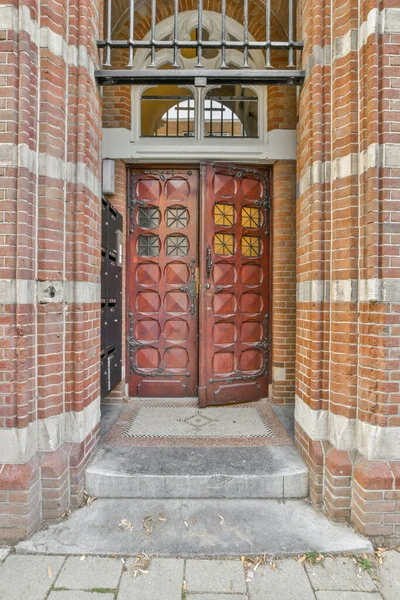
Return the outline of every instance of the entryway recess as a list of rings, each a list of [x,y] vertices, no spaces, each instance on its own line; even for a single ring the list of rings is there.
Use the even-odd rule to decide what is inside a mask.
[[[267,397],[269,371],[270,329],[269,263],[270,197],[269,171],[261,168],[249,168],[238,165],[207,162],[196,168],[157,168],[132,170],[130,177],[128,263],[128,334],[129,392],[130,397],[177,398],[198,396],[200,406],[250,402]]]

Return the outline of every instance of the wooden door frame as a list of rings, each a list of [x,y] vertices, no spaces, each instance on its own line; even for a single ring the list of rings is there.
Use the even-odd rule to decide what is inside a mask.
[[[129,207],[128,209],[129,197],[132,192],[131,186],[132,180],[131,174],[133,170],[141,171],[171,169],[171,170],[192,169],[198,171],[199,175],[199,182],[198,197],[199,201],[197,214],[198,222],[198,248],[200,244],[200,232],[202,211],[204,202],[202,196],[203,192],[202,185],[202,180],[200,175],[201,163],[208,162],[213,162],[202,159],[195,163],[155,163],[137,164],[131,163],[127,165],[127,183],[126,187],[127,191],[126,231],[125,248],[129,249],[129,238],[130,234],[129,219]],[[272,275],[273,257],[273,238],[274,234],[273,219],[274,204],[273,199],[273,165],[250,164],[246,162],[235,161],[235,165],[243,166],[243,168],[252,169],[263,168],[268,174],[271,203],[270,214],[270,230],[268,238],[269,248],[269,270],[267,278],[269,301],[270,329],[271,345],[269,352],[268,379],[268,396],[270,386],[272,382],[272,355],[273,337],[272,333],[273,313],[273,279]],[[126,270],[125,285],[125,306],[126,310],[125,319],[125,335],[127,340],[129,333],[129,287],[130,267],[129,252],[126,250],[125,265]],[[128,396],[129,394],[130,363],[129,347],[126,343],[125,360],[125,382],[128,386]],[[199,369],[199,332],[200,334],[199,309],[197,312],[198,334],[197,349],[197,364]],[[220,163],[232,164],[232,161],[217,161]],[[201,259],[199,252],[199,265]],[[199,300],[197,305],[199,308]]]

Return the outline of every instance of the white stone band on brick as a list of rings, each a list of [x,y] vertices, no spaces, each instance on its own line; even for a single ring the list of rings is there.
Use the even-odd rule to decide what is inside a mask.
[[[400,460],[400,427],[381,427],[358,420],[357,425],[357,430],[358,450],[369,460],[381,461],[390,460],[396,461]]]
[[[41,304],[48,303],[58,303],[62,302],[73,303],[87,303],[91,304],[100,302],[101,296],[101,284],[99,283],[80,281],[61,281],[49,280],[36,282],[32,280],[24,280],[0,279],[0,303],[5,304],[33,304],[37,302]]]
[[[101,284],[99,283],[77,281],[71,282],[65,282],[65,299],[67,303],[96,303],[101,301]]]
[[[328,410],[314,410],[312,409],[296,395],[295,398],[295,420],[313,441],[324,441],[328,439]]]
[[[359,280],[351,279],[327,281],[315,280],[297,282],[296,296],[298,302],[326,302],[330,301],[339,303],[342,302],[400,302],[400,279],[396,278],[390,279],[387,278],[381,279],[372,278]]]
[[[6,428],[0,429],[0,464],[23,464],[35,455],[36,451],[49,451],[54,450],[64,442],[81,443],[94,429],[100,421],[100,396],[81,411],[72,411],[46,418],[30,424],[25,428]]]
[[[24,280],[0,279],[0,304],[33,304],[35,301],[35,282],[30,280]]]
[[[0,429],[0,464],[23,464],[36,454],[37,446],[36,423],[31,423],[25,428],[6,428]]]
[[[20,5],[18,9],[12,5],[0,5],[0,30],[11,30],[17,32],[22,31],[26,31],[34,43],[37,44],[39,39],[39,31],[38,22],[31,17],[31,13],[27,5]]]
[[[82,442],[93,430],[99,423],[101,414],[100,409],[100,396],[81,411],[69,411],[65,413],[65,442],[78,443]]]
[[[373,143],[365,150],[359,154],[353,153],[334,159],[332,164],[328,161],[324,162],[316,161],[304,169],[300,176],[299,183],[299,193],[301,197],[312,185],[316,184],[327,183],[339,179],[343,179],[361,173],[367,172],[371,168],[381,167],[388,168],[400,168],[400,144],[394,144],[388,143],[380,145]]]
[[[295,402],[295,420],[307,435],[314,441],[328,441],[339,450],[358,450],[367,460],[400,460],[400,427],[381,427],[332,413],[326,410],[313,410],[296,395]]]
[[[380,12],[380,32],[383,34],[393,34],[400,33],[400,8],[387,8]]]

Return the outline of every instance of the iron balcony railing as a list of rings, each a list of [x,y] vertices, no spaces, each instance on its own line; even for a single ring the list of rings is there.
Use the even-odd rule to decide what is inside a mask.
[[[121,3],[114,0],[106,0],[105,23],[105,39],[97,41],[98,48],[102,50],[102,69],[95,74],[101,83],[146,82],[154,77],[163,81],[168,80],[180,81],[202,76],[224,82],[233,81],[238,76],[241,81],[247,80],[254,82],[261,80],[288,83],[301,83],[305,73],[296,69],[296,53],[302,50],[303,43],[295,40],[295,29],[294,0],[279,0],[279,4],[286,1],[285,22],[280,29],[285,32],[284,39],[272,39],[271,16],[272,18],[271,0],[243,0],[241,39],[232,39],[228,32],[227,0],[220,0],[220,22],[218,39],[204,39],[203,30],[203,0],[197,0],[196,39],[181,39],[179,31],[179,0],[170,0],[173,22],[171,35],[158,40],[157,33],[158,0],[126,0],[126,25],[123,32],[117,30],[115,23],[121,22],[121,15],[115,12],[121,12]],[[254,4],[260,9],[263,4],[263,39],[254,39],[249,30],[249,18]],[[179,69],[179,52],[185,49],[193,49],[198,60],[195,69]],[[145,5],[149,13],[150,29],[145,38],[138,39],[137,24],[141,12],[135,13]],[[170,49],[172,57],[170,69],[157,69],[156,61],[157,51]],[[219,64],[210,71],[205,68],[204,54],[210,49],[219,50]],[[276,50],[286,51],[287,63],[285,68],[274,69],[270,53]],[[149,52],[149,61],[145,70],[135,68],[136,51],[146,48]],[[253,50],[263,51],[264,68],[253,69],[248,58]],[[242,64],[233,68],[227,64],[227,53],[231,50],[239,51],[242,56]],[[124,50],[126,64],[121,67],[120,60],[116,69],[113,63],[113,50]]]

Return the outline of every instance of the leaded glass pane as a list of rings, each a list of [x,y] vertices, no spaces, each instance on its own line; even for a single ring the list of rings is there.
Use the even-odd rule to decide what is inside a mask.
[[[188,213],[186,209],[182,207],[175,207],[171,208],[168,208],[166,212],[166,223],[169,228],[174,229],[181,229],[187,227],[188,223]]]
[[[234,251],[234,235],[221,233],[216,233],[214,239],[214,250],[215,254],[228,256],[233,255]]]
[[[158,209],[154,207],[139,207],[138,218],[138,223],[139,227],[146,229],[154,229],[158,227],[160,222],[160,214]]]
[[[255,257],[260,256],[261,252],[261,241],[259,237],[253,236],[243,236],[241,244],[242,250],[242,255],[249,257]]]
[[[158,256],[159,252],[159,240],[158,236],[152,235],[138,235],[138,252],[139,256],[143,256],[148,257]]]
[[[181,257],[186,256],[188,252],[188,240],[186,236],[171,235],[166,238],[166,253],[168,256]]]
[[[261,213],[260,209],[255,207],[246,206],[242,208],[242,226],[246,228],[259,228],[261,223]]]
[[[216,225],[229,226],[233,226],[235,223],[234,206],[230,204],[217,203],[214,207],[214,221]]]

